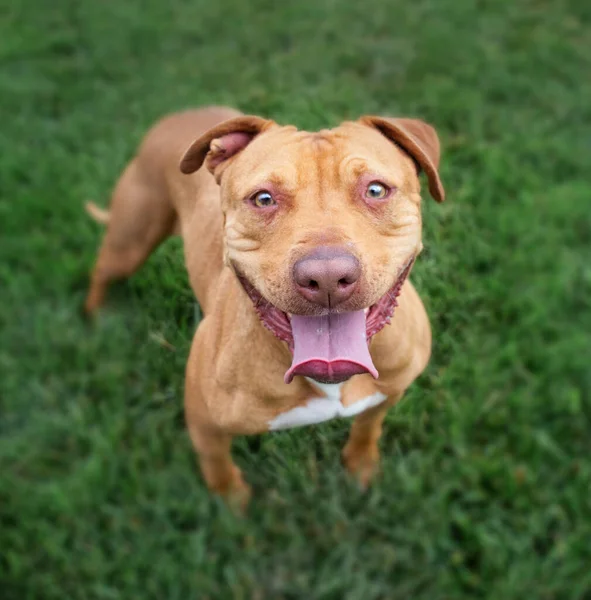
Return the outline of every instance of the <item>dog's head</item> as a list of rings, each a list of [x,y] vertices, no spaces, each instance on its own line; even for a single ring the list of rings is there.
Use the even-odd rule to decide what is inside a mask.
[[[445,194],[438,174],[439,142],[435,129],[422,121],[368,116],[333,129],[310,133],[254,116],[242,116],[222,123],[195,140],[181,161],[181,172],[192,173],[205,164],[220,185],[224,225],[225,263],[234,270],[264,324],[289,345],[294,354],[294,363],[286,375],[286,382],[299,373],[326,382],[339,382],[357,373],[368,372],[377,375],[368,352],[368,340],[389,321],[396,305],[396,298],[422,246],[419,171],[426,173],[432,197],[442,202]]]

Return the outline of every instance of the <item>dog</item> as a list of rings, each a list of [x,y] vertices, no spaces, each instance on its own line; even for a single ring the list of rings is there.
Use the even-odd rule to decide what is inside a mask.
[[[204,314],[195,334],[186,368],[185,403],[186,421],[207,488],[244,507],[251,491],[231,457],[232,437],[319,423],[337,417],[355,417],[342,456],[345,468],[366,486],[377,471],[379,460],[378,442],[385,414],[426,367],[431,353],[431,330],[426,311],[408,276],[422,247],[419,172],[426,174],[430,195],[440,203],[445,197],[439,174],[440,144],[435,128],[420,120],[365,116],[332,129],[309,132],[223,107],[210,107],[166,116],[149,131],[117,183],[108,212],[92,204],[87,207],[92,217],[108,226],[92,274],[84,311],[92,316],[103,303],[110,282],[134,274],[157,245],[170,235],[181,235],[190,283]]]

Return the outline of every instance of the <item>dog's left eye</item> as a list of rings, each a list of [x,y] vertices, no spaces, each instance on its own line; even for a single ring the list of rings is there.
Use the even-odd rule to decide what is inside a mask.
[[[389,192],[389,188],[383,184],[379,182],[371,182],[368,187],[365,194],[367,198],[374,199],[382,199],[386,197]]]
[[[269,192],[265,191],[260,191],[252,197],[252,201],[255,206],[259,208],[264,208],[272,206],[276,204],[276,202],[273,197]]]

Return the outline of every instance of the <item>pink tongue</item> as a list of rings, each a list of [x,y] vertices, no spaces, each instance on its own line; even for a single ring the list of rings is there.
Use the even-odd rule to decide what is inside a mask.
[[[366,319],[363,309],[359,311],[315,317],[298,316],[294,315],[290,318],[294,343],[294,353],[292,365],[285,375],[285,382],[290,383],[295,375],[307,376],[324,383],[339,383],[354,375],[368,372],[377,379],[378,373],[373,363],[369,352],[366,334]]]

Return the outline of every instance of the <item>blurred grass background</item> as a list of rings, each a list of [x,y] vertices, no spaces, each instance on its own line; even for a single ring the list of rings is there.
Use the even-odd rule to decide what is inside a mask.
[[[132,0],[124,2],[0,0],[0,596],[3,600],[40,599],[220,598],[425,599],[591,599],[591,226],[589,164],[591,148],[591,5],[573,0],[458,0],[274,1]],[[134,279],[116,289],[96,329],[86,328],[78,313],[101,231],[81,210],[87,197],[104,204],[115,180],[148,126],[165,112],[208,103],[224,103],[305,128],[321,128],[366,113],[421,117],[436,125],[443,143],[442,174],[449,198],[442,207],[425,198],[425,249],[412,274],[432,318],[435,346],[430,368],[388,418],[383,439],[383,475],[367,495],[359,492],[340,470],[339,453],[349,426],[344,421],[239,441],[234,452],[256,492],[247,521],[235,518],[206,491],[196,469],[182,414],[183,370],[196,318],[178,241],[167,242]]]

